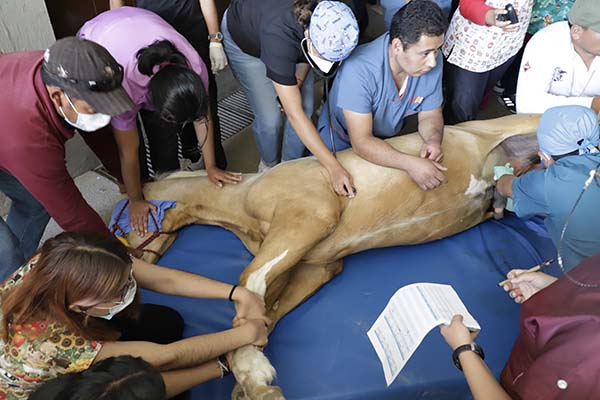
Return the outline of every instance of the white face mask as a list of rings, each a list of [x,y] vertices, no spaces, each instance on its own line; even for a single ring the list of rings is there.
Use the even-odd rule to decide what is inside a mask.
[[[60,106],[59,108],[65,121],[74,127],[83,131],[92,132],[97,130],[109,124],[111,117],[107,115],[99,113],[93,114],[85,114],[78,112],[74,105],[65,92],[65,96],[72,108],[77,114],[77,118],[75,122],[70,121],[66,116],[64,112]]]
[[[96,316],[96,317],[105,319],[110,320],[117,314],[122,311],[132,303],[134,299],[137,292],[137,284],[134,278],[130,277],[131,281],[123,298],[124,299],[111,308],[107,309],[106,314]]]
[[[326,60],[319,56],[313,46],[309,39],[303,38],[301,44],[301,47],[306,47],[308,53],[307,58],[310,56],[311,61],[313,61],[317,68],[325,74],[330,72],[334,64],[334,62]],[[302,43],[302,42],[306,42],[306,44]]]

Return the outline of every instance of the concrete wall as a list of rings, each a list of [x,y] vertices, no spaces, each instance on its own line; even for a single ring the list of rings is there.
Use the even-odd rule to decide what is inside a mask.
[[[26,50],[43,49],[49,46],[55,39],[46,8],[45,4],[43,0],[0,0],[0,51],[5,52],[9,52]]]

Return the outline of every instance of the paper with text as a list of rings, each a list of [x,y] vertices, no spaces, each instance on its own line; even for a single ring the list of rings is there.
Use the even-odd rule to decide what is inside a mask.
[[[443,323],[448,324],[454,315],[459,314],[464,316],[463,322],[469,329],[479,330],[480,326],[468,311],[451,285],[427,283],[416,283],[401,288],[392,297],[367,334],[381,361],[387,385],[391,384],[400,372],[406,363],[430,330]]]

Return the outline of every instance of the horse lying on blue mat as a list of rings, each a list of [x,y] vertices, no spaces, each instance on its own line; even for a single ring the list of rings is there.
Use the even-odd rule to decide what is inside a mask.
[[[241,183],[218,188],[205,177],[192,173],[178,173],[144,186],[145,199],[176,200],[176,207],[166,210],[161,232],[155,232],[141,238],[132,233],[126,236],[131,246],[142,252],[146,260],[155,261],[175,239],[177,230],[186,225],[197,223],[222,226],[234,232],[255,257],[240,276],[240,284],[264,297],[269,317],[275,322],[302,302],[342,270],[342,260],[344,256],[370,248],[422,243],[446,237],[470,228],[492,216],[490,209],[493,192],[493,166],[510,162],[520,164],[536,154],[537,144],[535,136],[539,116],[516,115],[485,121],[472,121],[454,126],[446,126],[442,145],[448,182],[433,190],[422,191],[404,171],[374,165],[362,159],[350,150],[338,153],[338,160],[353,177],[357,193],[353,199],[337,196],[331,186],[327,173],[315,158],[310,157],[283,163],[263,174],[247,174]],[[261,351],[252,345],[236,350],[231,366],[237,381],[239,395],[254,399],[284,399],[279,387],[270,386],[276,371]],[[418,155],[423,141],[417,132],[387,140],[389,144],[403,153]]]

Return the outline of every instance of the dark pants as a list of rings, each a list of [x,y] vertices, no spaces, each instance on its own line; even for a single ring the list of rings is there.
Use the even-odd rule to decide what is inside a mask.
[[[155,304],[142,304],[140,307],[140,314],[138,320],[133,320],[125,318],[119,318],[118,315],[109,322],[121,333],[120,341],[144,341],[162,344],[168,344],[183,339],[184,321],[180,314],[175,310],[169,307]],[[187,391],[172,398],[172,400],[186,400],[191,399],[190,391]]]
[[[516,94],[516,90],[520,68],[521,63],[525,47],[528,42],[532,36],[532,34],[526,33],[523,45],[520,50],[516,55],[511,65],[507,70],[502,78],[501,82],[505,90],[504,93],[505,96],[513,96]]]
[[[120,341],[144,341],[162,344],[168,344],[182,339],[183,335],[184,323],[183,319],[177,311],[169,307],[153,304],[140,304],[140,314],[138,319],[121,318],[117,315],[110,322],[113,327],[121,332]]]
[[[445,61],[444,65],[445,95],[446,103],[444,109],[444,120],[445,124],[451,125],[466,121],[474,120],[477,116],[482,101],[485,95],[504,74],[513,62],[515,55],[504,63],[497,67],[489,71],[478,73],[469,71]]]
[[[198,0],[138,0],[136,3],[138,7],[150,10],[159,15],[187,39],[198,53],[205,64],[208,72],[209,84],[208,94],[211,111],[211,117],[213,121],[215,140],[215,153],[216,165],[222,169],[226,168],[227,162],[221,140],[220,124],[217,111],[217,101],[218,97],[216,81],[211,69],[209,52],[208,29],[202,14]],[[181,140],[184,156],[198,145],[197,139],[192,126],[181,132]]]

